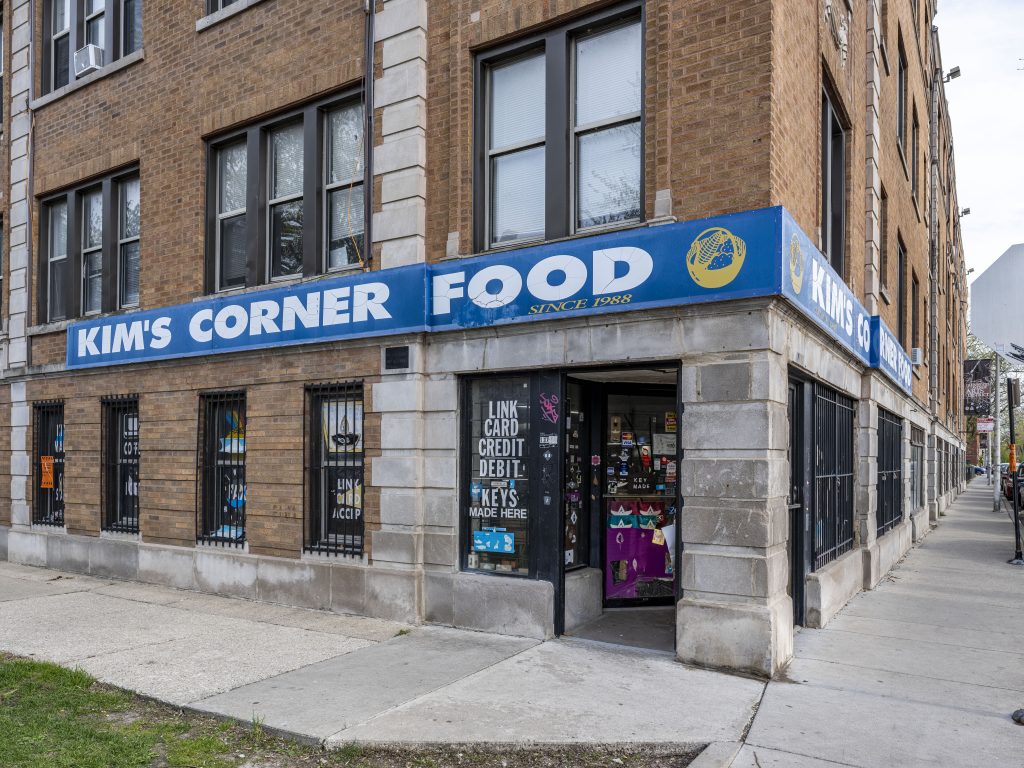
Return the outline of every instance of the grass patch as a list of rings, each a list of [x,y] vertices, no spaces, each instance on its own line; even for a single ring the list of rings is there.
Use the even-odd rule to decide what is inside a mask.
[[[258,716],[248,724],[183,713],[175,708],[140,699],[129,692],[102,685],[82,671],[0,654],[0,768],[242,768],[564,768],[587,766],[615,768],[680,768],[690,763],[701,747],[653,750],[640,747],[625,749],[597,746],[540,747],[527,749],[441,745],[430,747],[379,747],[348,743],[330,752],[269,734]]]

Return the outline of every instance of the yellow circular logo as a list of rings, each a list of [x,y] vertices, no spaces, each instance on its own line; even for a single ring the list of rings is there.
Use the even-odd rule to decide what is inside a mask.
[[[686,257],[687,267],[691,278],[702,287],[710,289],[726,286],[734,280],[741,270],[746,255],[746,246],[743,240],[723,227],[711,227],[699,234],[692,243]]]
[[[792,235],[789,252],[789,268],[791,283],[795,293],[799,294],[801,290],[803,281],[805,257],[800,246],[798,235],[795,233]]]

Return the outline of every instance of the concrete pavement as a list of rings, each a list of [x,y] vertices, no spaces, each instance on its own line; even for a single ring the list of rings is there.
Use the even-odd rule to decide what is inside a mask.
[[[1005,516],[992,511],[992,489],[975,480],[949,510],[938,527],[873,590],[856,596],[824,630],[803,630],[797,635],[795,657],[784,677],[769,684],[734,768],[828,766],[957,766],[972,767],[1024,765],[1024,730],[1008,717],[1024,701],[1024,570],[1005,563],[1013,554],[1013,529]]]
[[[856,596],[824,630],[800,630],[793,664],[771,684],[683,666],[665,654],[572,639],[545,642],[433,627],[419,627],[75,575],[0,563],[0,649],[81,667],[105,681],[173,703],[246,721],[258,716],[267,727],[331,745],[350,741],[415,742],[581,742],[667,744],[711,743],[701,765],[752,768],[822,766],[1024,766],[1024,730],[1008,717],[1024,700],[1024,571],[1005,564],[1012,553],[1012,523],[991,509],[991,489],[975,481],[952,507],[939,525],[875,590]]]
[[[763,682],[682,666],[669,654],[568,639],[546,642],[436,627],[409,627],[383,621],[306,610],[0,563],[0,649],[84,669],[103,681],[172,703],[245,721],[258,717],[264,726],[317,742],[580,742],[685,745],[738,741],[746,729],[765,686]]]

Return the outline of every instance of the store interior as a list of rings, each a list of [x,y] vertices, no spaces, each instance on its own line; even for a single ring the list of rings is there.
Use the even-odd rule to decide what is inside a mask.
[[[566,634],[581,638],[664,651],[674,651],[678,516],[679,443],[676,368],[648,368],[572,372],[567,376],[563,502],[565,523],[563,552],[566,586],[582,583],[587,574],[590,589],[567,589]],[[582,624],[570,621],[570,614],[589,618]]]

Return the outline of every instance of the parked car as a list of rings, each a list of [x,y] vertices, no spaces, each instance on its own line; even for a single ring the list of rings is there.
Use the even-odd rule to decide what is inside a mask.
[[[986,467],[979,465],[974,465],[973,468],[973,474],[977,476],[981,476],[986,475]]]
[[[1012,478],[1008,470],[1008,465],[1003,465],[1005,468],[1001,477],[1001,487],[1004,497],[1009,500],[1012,500]],[[1022,489],[1024,489],[1024,462],[1018,464],[1017,469],[1018,494],[1021,495]],[[1020,497],[1024,500],[1024,495]]]

